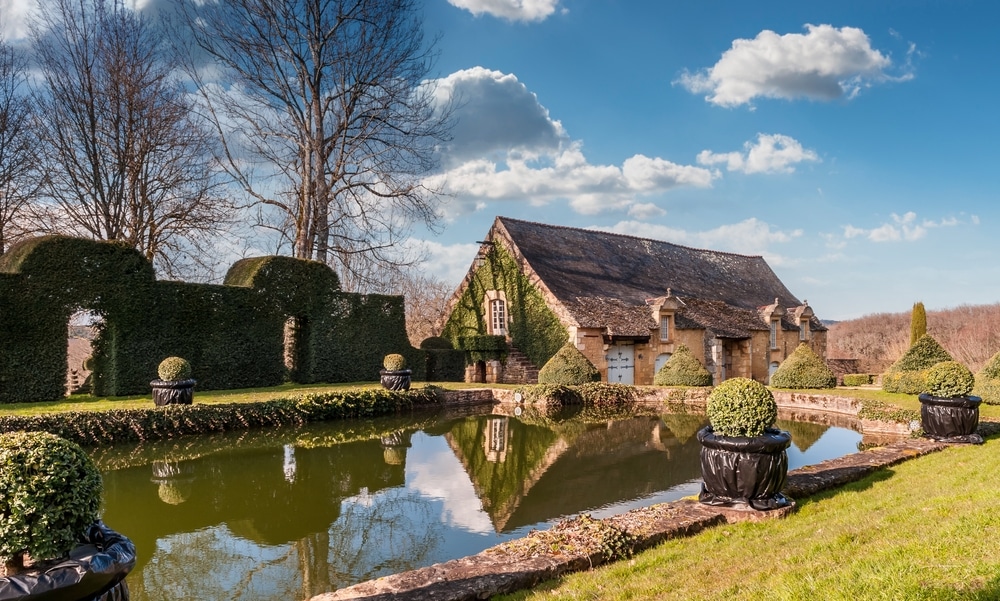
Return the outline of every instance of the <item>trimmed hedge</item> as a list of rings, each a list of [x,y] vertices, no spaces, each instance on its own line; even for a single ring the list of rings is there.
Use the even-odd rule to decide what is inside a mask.
[[[770,385],[775,388],[790,389],[821,389],[834,388],[836,384],[836,376],[820,357],[806,344],[799,344],[795,351],[784,360],[770,379]]]
[[[601,377],[600,373],[596,368],[573,343],[567,343],[539,370],[538,383],[556,385],[572,386],[599,381]]]
[[[671,356],[657,372],[654,377],[654,385],[661,386],[695,386],[699,387],[710,386],[713,381],[712,375],[695,356],[686,345],[680,344]]]
[[[286,257],[264,257],[240,260],[228,272],[225,286],[155,280],[152,266],[140,253],[117,242],[102,242],[57,236],[46,236],[20,242],[0,257],[0,333],[5,349],[0,355],[0,403],[55,400],[65,396],[67,323],[72,314],[82,307],[100,316],[93,354],[93,393],[101,397],[147,393],[161,360],[169,356],[185,357],[191,364],[200,390],[273,386],[287,379],[298,383],[376,381],[385,354],[403,353],[418,379],[424,378],[425,353],[411,347],[406,335],[403,297],[341,293],[336,274],[325,264]],[[294,323],[293,369],[285,368],[285,324]]]
[[[843,377],[843,386],[864,386],[873,384],[874,380],[874,374],[845,374]]]
[[[256,403],[173,405],[140,409],[129,409],[56,413],[36,416],[0,416],[0,432],[41,431],[50,433],[84,446],[96,446],[167,439],[194,434],[205,434],[262,427],[294,425],[337,419],[382,416],[423,406],[434,406],[440,402],[433,387],[402,392],[374,389],[327,393],[317,393]]]
[[[975,376],[975,383],[972,394],[981,397],[983,402],[987,404],[996,405],[1000,404],[1000,351],[992,356]]]
[[[928,386],[927,391],[932,395],[940,397],[962,397],[968,395],[974,387],[974,376],[966,366],[956,361],[946,361],[936,364],[927,371],[926,379]]]
[[[492,360],[505,361],[509,350],[506,337],[498,335],[470,335],[457,338],[456,348],[464,352],[470,365],[479,361],[488,361]]]
[[[949,353],[941,347],[939,343],[928,334],[924,334],[895,362],[883,376],[882,381],[882,389],[887,392],[892,392],[910,394],[919,394],[927,391],[926,373],[928,369],[940,362],[953,360]]]

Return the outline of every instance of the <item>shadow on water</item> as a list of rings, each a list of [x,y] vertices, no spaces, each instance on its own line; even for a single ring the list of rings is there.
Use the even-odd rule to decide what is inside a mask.
[[[304,598],[360,581],[467,555],[578,513],[612,513],[692,494],[700,480],[699,447],[694,435],[706,422],[698,413],[647,415],[591,422],[569,412],[429,416],[319,424],[300,429],[248,432],[93,451],[105,481],[104,520],[136,542],[139,562],[128,580],[135,600],[251,598],[257,600]],[[861,435],[832,425],[792,421],[779,424],[793,434],[792,456],[815,464],[819,452],[834,457],[853,452]]]

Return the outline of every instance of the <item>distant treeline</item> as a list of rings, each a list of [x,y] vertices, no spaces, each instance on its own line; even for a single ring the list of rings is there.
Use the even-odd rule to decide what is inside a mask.
[[[910,337],[910,311],[896,313],[880,313],[868,315],[853,320],[839,321],[828,327],[828,357],[833,358],[853,358],[859,360],[859,370],[865,373],[881,373],[907,350]],[[958,361],[966,365],[974,372],[978,371],[987,360],[1000,349],[1000,303],[986,305],[964,306],[943,310],[927,310],[927,331]]]

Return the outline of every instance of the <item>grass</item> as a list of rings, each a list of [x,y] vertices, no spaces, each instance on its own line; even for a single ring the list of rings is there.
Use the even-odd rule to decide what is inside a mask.
[[[995,504],[1000,495],[1000,440],[994,439],[981,446],[954,447],[880,472],[853,484],[799,501],[799,511],[786,519],[715,527],[692,537],[670,541],[625,561],[539,585],[534,589],[502,597],[508,601],[546,600],[737,599],[800,600],[1000,600],[1000,547],[993,538],[1000,529],[1000,515]]]

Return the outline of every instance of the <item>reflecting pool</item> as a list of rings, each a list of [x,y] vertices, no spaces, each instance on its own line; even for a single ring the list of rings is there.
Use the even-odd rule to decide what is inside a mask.
[[[700,483],[699,446],[694,434],[705,422],[703,416],[689,413],[648,415],[594,422],[575,417],[451,413],[320,424],[304,428],[236,433],[92,451],[103,474],[105,489],[103,517],[108,525],[130,537],[137,546],[138,564],[128,578],[133,600],[300,600],[357,582],[471,554],[582,512],[601,517],[698,493]],[[862,435],[848,428],[798,421],[779,421],[779,427],[791,431],[790,469],[855,452]]]

